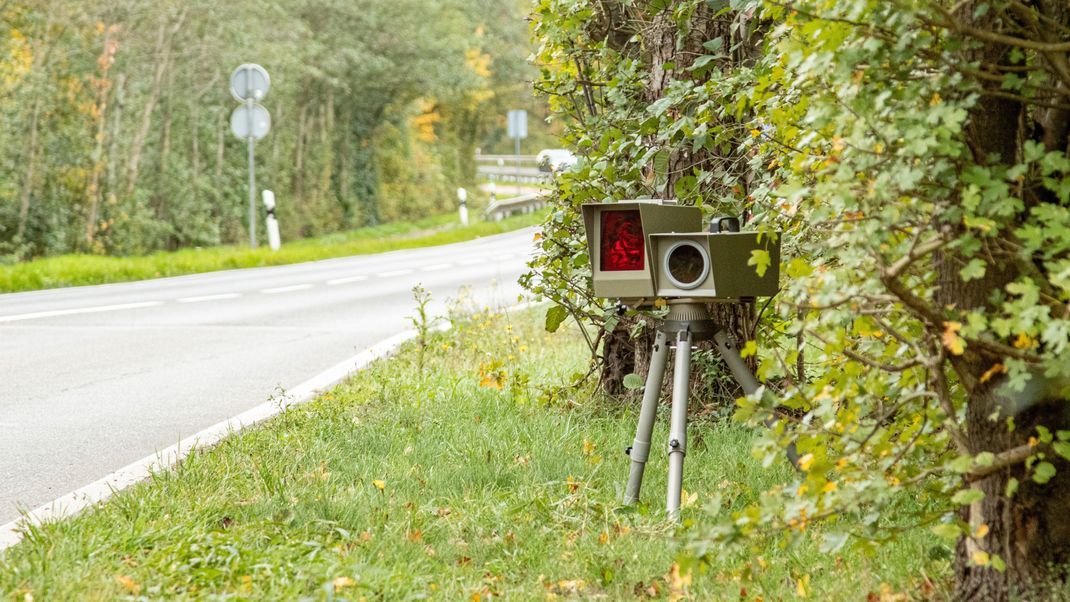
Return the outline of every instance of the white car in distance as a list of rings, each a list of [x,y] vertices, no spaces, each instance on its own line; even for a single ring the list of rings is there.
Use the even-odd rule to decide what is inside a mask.
[[[555,173],[562,171],[572,166],[576,163],[576,156],[570,151],[566,149],[543,149],[538,154],[536,158],[539,171]]]

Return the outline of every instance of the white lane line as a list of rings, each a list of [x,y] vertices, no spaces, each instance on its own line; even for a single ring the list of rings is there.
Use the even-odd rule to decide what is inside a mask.
[[[152,307],[162,305],[162,301],[153,301],[149,302],[145,302],[100,306],[68,309],[37,312],[32,313],[0,316],[0,322],[9,322],[70,315],[107,312]]]
[[[377,277],[384,278],[394,277],[399,276],[411,274],[415,270],[409,269],[398,270],[385,272],[377,274]]]
[[[467,266],[476,265],[481,264],[486,262],[486,259],[470,259],[466,260],[460,261],[460,265]]]
[[[306,290],[312,288],[313,284],[301,284],[275,288],[264,289],[259,292],[265,294],[276,294]]]
[[[420,270],[423,272],[430,272],[439,271],[447,269],[454,267],[454,264],[450,263],[443,263],[441,264],[437,264],[425,267]]]
[[[355,276],[330,280],[325,283],[329,286],[334,286],[352,283],[367,280],[368,276],[364,275],[358,275],[360,276]]]
[[[241,297],[241,294],[237,293],[227,293],[225,294],[210,295],[202,296],[181,298],[176,300],[179,303],[196,303],[232,299]]]
[[[503,261],[510,260],[516,257],[514,254],[503,254],[495,257],[494,260],[499,261]]]

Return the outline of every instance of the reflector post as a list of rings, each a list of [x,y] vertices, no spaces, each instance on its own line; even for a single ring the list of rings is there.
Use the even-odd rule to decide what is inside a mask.
[[[645,267],[645,241],[640,210],[617,210],[601,212],[600,270],[606,272],[633,271],[642,271]]]

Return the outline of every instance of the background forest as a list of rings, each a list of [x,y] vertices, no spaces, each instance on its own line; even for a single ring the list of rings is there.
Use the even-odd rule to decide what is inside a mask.
[[[264,103],[273,117],[273,132],[258,144],[258,185],[276,191],[283,237],[289,239],[438,212],[453,207],[456,188],[475,179],[473,155],[478,146],[493,145],[503,136],[504,116],[509,108],[538,109],[529,89],[526,3],[494,0],[309,0],[210,2],[205,0],[52,2],[45,0],[0,1],[0,256],[10,261],[71,252],[124,255],[243,241],[245,236],[246,146],[229,133],[229,114],[236,105],[228,91],[230,71],[244,62],[260,62],[272,76],[272,89]]]

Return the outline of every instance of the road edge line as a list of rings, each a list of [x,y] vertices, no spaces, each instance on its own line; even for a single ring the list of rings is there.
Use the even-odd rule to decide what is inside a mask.
[[[274,417],[291,407],[308,403],[349,377],[361,372],[374,361],[392,356],[407,342],[417,337],[418,331],[411,329],[394,335],[333,366],[284,393],[280,399],[273,399],[182,439],[178,443],[117,470],[100,479],[26,513],[21,517],[0,526],[0,553],[23,540],[23,532],[27,525],[36,526],[73,517],[86,509],[105,502],[116,493],[150,478],[153,473],[171,469],[194,450],[212,447],[226,438]],[[500,309],[504,313],[522,311],[542,303],[530,301]],[[448,324],[434,330],[442,331],[450,329]]]

